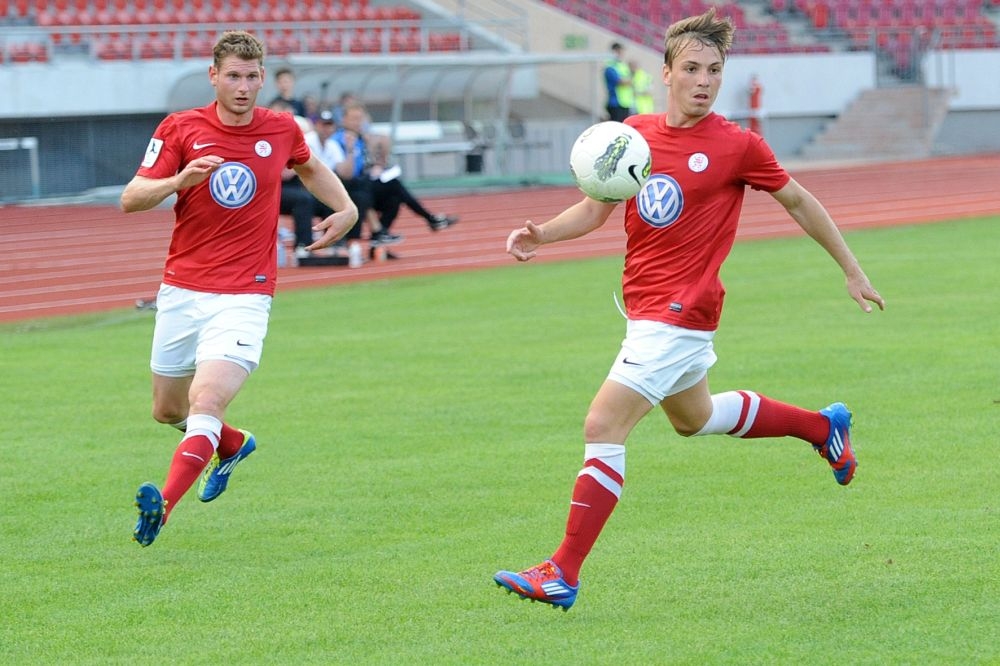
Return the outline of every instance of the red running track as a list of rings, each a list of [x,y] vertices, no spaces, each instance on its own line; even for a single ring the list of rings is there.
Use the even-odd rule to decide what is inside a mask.
[[[113,206],[0,206],[0,240],[3,250],[0,266],[0,323],[54,315],[85,313],[134,306],[135,300],[152,297],[158,287],[174,216],[168,208],[126,215]],[[981,156],[822,168],[790,169],[795,177],[823,202],[842,229],[918,223],[1000,214],[1000,155]],[[279,270],[279,290],[354,282],[398,276],[475,269],[513,263],[503,248],[507,234],[526,219],[544,221],[581,197],[572,187],[537,187],[498,192],[474,193],[445,197],[423,197],[430,210],[460,215],[461,222],[448,230],[433,234],[421,220],[404,210],[393,230],[405,234],[406,242],[393,248],[400,260],[366,264],[360,268],[334,267],[288,267]],[[555,261],[623,253],[622,206],[605,226],[583,238],[543,248],[535,261]],[[748,191],[738,236],[743,239],[798,234],[801,230],[769,195]]]

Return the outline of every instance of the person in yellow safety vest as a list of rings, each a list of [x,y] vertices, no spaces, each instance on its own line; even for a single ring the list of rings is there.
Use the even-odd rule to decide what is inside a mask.
[[[639,114],[648,114],[654,112],[654,104],[652,92],[652,78],[647,71],[642,68],[636,61],[630,61],[631,74],[634,96],[635,112]]]
[[[610,120],[621,121],[633,113],[634,95],[632,89],[631,70],[629,66],[623,59],[624,46],[616,41],[611,46],[612,57],[606,64],[604,71],[604,76],[607,89],[607,109]]]

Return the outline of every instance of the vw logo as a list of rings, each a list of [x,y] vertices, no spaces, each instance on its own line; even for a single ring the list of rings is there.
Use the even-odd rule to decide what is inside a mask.
[[[256,179],[252,170],[242,163],[234,162],[225,162],[210,176],[209,183],[210,191],[214,200],[223,207],[232,209],[242,207],[252,199],[256,190]]]
[[[684,202],[683,193],[676,180],[666,174],[654,174],[649,178],[637,197],[637,209],[642,219],[647,223],[656,228],[664,228],[676,222],[683,210]]]

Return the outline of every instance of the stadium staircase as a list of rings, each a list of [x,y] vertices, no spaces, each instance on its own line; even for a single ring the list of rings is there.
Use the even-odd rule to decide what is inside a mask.
[[[950,91],[915,85],[873,89],[865,91],[839,116],[830,123],[808,144],[802,148],[802,157],[811,160],[836,160],[862,157],[874,160],[924,158],[931,155],[935,137],[948,111]]]

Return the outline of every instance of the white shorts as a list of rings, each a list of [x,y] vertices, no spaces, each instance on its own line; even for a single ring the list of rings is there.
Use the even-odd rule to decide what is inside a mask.
[[[152,371],[160,376],[183,377],[193,375],[198,363],[205,360],[227,360],[242,366],[249,374],[259,365],[267,329],[272,297],[264,294],[219,294],[194,291],[161,283],[156,302],[156,314],[150,365]]]
[[[700,381],[717,359],[713,349],[714,331],[700,331],[647,320],[628,320],[626,335],[621,350],[608,375],[609,379],[633,389],[644,396],[652,405],[657,405],[666,397],[690,388]]]

